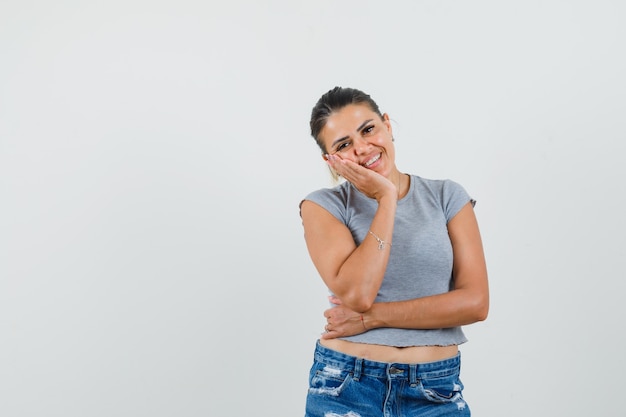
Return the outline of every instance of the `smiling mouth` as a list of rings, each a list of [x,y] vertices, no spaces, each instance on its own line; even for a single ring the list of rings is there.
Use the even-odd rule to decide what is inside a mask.
[[[381,155],[380,153],[378,154],[369,160],[364,163],[363,166],[367,168],[368,167],[370,166],[380,159]]]

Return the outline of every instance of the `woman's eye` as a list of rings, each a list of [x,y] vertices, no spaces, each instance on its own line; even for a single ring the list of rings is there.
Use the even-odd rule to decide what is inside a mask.
[[[349,144],[348,142],[343,142],[336,147],[335,151],[338,152],[346,148]]]
[[[372,125],[368,126],[366,126],[363,130],[363,134],[371,133],[374,129],[374,126]]]

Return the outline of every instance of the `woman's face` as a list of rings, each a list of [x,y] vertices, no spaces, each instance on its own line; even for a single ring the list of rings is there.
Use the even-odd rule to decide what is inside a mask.
[[[388,115],[384,113],[382,118],[366,104],[352,104],[346,106],[330,115],[324,127],[320,133],[320,137],[325,146],[328,153],[352,161],[387,177],[395,168],[395,150],[392,140],[392,131]]]

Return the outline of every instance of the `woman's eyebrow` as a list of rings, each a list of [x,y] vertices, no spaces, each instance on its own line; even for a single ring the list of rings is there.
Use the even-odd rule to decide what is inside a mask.
[[[354,131],[358,132],[362,130],[366,125],[373,121],[373,119],[369,119],[365,121]],[[349,136],[345,136],[335,140],[331,145],[331,147],[333,147],[337,144],[349,138]]]
[[[355,130],[357,131],[361,131],[365,126],[373,121],[373,119],[369,119],[365,121]]]

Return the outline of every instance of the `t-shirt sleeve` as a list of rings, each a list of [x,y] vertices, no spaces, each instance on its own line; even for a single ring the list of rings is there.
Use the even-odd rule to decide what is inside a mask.
[[[450,180],[446,180],[443,182],[442,193],[442,203],[447,223],[469,202],[474,206],[477,202],[472,198],[471,198],[464,188],[459,184]]]
[[[330,213],[340,221],[345,224],[347,223],[346,214],[346,205],[343,200],[344,200],[337,189],[321,189],[308,194],[300,203],[300,207],[304,201],[308,200],[319,205]]]

